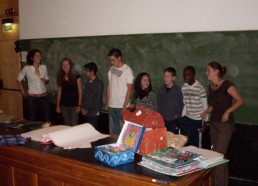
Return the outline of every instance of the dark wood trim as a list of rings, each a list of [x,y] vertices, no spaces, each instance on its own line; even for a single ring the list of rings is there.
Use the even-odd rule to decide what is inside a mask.
[[[15,147],[0,147],[0,162],[1,166],[0,170],[2,175],[0,179],[0,185],[20,185],[20,181],[24,181],[26,185],[41,185],[40,182],[45,183],[51,183],[51,185],[58,182],[58,185],[130,185],[157,185],[152,183],[150,177],[124,172],[105,167],[87,163],[72,159],[66,158],[35,150],[21,147]],[[171,181],[169,185],[198,185],[211,185],[211,170],[205,170],[184,176],[172,183]],[[85,154],[85,156],[89,156],[91,154]]]

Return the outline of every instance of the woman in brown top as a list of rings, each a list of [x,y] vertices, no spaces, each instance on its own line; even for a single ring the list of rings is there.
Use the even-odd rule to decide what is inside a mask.
[[[210,129],[210,134],[211,138],[212,150],[216,151],[225,155],[226,155],[228,146],[234,129],[234,119],[233,112],[239,108],[244,102],[241,96],[233,83],[227,80],[224,80],[223,77],[226,72],[226,68],[221,66],[218,62],[212,62],[208,64],[206,73],[207,79],[211,81],[211,85],[209,86],[208,107],[200,116],[204,119],[210,112],[210,122],[211,120]],[[214,173],[213,180],[215,186],[224,186],[228,185],[228,171],[227,164],[223,164],[215,168]]]

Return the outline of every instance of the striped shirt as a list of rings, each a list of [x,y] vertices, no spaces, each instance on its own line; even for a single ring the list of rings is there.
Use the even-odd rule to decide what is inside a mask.
[[[195,120],[200,120],[202,119],[200,116],[203,111],[207,109],[208,106],[207,101],[207,96],[206,91],[202,84],[198,81],[196,80],[194,84],[192,85],[187,84],[189,83],[184,83],[182,87],[183,98],[184,102],[184,106],[182,116],[186,115],[188,117]]]
[[[148,95],[149,96],[146,96],[141,99],[139,97],[135,100],[136,102],[136,106],[139,106],[150,109],[154,111],[157,111],[157,98],[154,92],[152,91],[150,91]]]

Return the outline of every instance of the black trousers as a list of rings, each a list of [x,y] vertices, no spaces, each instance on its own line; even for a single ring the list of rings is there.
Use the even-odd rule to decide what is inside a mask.
[[[32,121],[41,121],[43,122],[50,121],[50,110],[49,106],[48,97],[47,96],[41,97],[35,97],[29,96],[26,98],[27,104],[27,113],[28,115],[26,119]],[[38,117],[39,116],[41,117]]]
[[[179,126],[181,134],[187,136],[188,138],[188,142],[187,140],[186,146],[191,145],[198,147],[199,147],[199,130],[202,126],[202,120],[194,120],[186,116],[185,116],[180,119],[180,124]]]
[[[169,131],[175,134],[179,134],[179,126],[180,124],[179,119],[175,119],[177,120],[173,120],[167,121],[169,120],[164,120],[165,124],[165,126],[167,129],[167,131]]]

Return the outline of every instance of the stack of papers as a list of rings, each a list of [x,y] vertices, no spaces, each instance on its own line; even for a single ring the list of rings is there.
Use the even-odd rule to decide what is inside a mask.
[[[51,141],[57,146],[62,147],[65,149],[84,148],[90,148],[91,146],[91,142],[92,142],[108,137],[109,135],[102,134],[97,131],[91,124],[80,124],[82,125],[73,126],[73,127],[62,125],[45,128],[21,134],[23,137],[27,138],[31,138],[31,140],[42,142],[46,142]]]
[[[189,146],[178,149],[174,149],[176,148],[169,147],[158,152],[150,154],[142,158],[144,159],[138,164],[154,171],[173,176],[181,176],[204,169],[210,168],[224,163],[228,162],[228,160],[224,159],[222,154],[214,151],[203,149],[198,148],[193,146]]]
[[[178,149],[171,147],[166,147],[168,148],[162,150],[158,152],[152,153],[144,157],[143,158],[139,165],[164,174],[175,176],[180,176],[184,175],[200,170],[198,167],[199,162],[197,160],[201,155],[199,154],[190,152],[182,149]]]
[[[201,155],[198,159],[199,163],[198,167],[204,169],[210,168],[218,165],[224,163],[228,162],[228,160],[224,159],[224,155],[220,153],[213,151],[199,148],[192,146],[185,146],[187,147],[183,147],[182,149],[195,153],[201,154]]]

